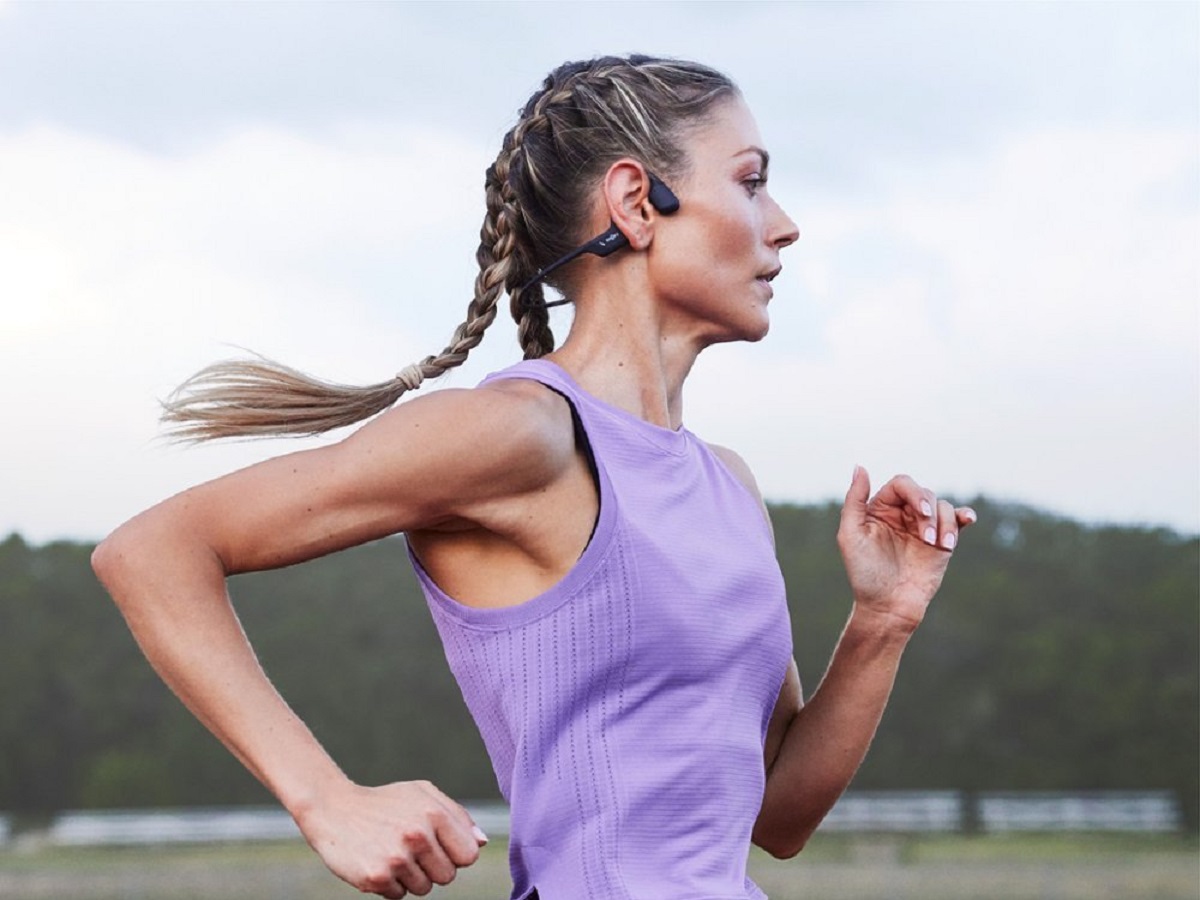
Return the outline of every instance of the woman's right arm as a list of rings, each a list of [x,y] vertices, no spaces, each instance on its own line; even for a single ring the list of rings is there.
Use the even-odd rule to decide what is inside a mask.
[[[434,883],[444,884],[478,857],[479,833],[464,809],[425,781],[368,788],[351,783],[271,685],[244,634],[229,599],[224,580],[229,574],[284,566],[400,531],[444,526],[477,527],[483,511],[499,502],[512,503],[544,486],[571,457],[569,415],[565,431],[554,406],[531,404],[513,391],[441,391],[389,411],[338,444],[279,457],[186,491],[129,520],[96,548],[92,563],[152,666],[195,715],[282,801],[331,870],[355,887],[388,897],[427,893]]]

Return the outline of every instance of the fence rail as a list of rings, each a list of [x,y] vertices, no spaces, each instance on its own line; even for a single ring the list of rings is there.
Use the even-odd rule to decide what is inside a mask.
[[[826,817],[821,826],[823,830],[861,832],[950,832],[964,830],[964,797],[956,791],[935,792],[852,792],[844,795]]]
[[[1077,793],[1073,794],[999,792],[976,795],[953,791],[895,791],[891,792],[851,792],[842,797],[821,826],[824,831],[868,833],[945,833],[979,830],[987,833],[1076,831],[1175,832],[1184,827],[1178,798],[1170,791]],[[287,812],[273,808],[83,811],[63,812],[41,831],[19,834],[8,816],[0,815],[0,848],[24,842],[65,847],[291,840],[301,836]],[[509,835],[508,807],[498,803],[466,804],[474,819],[491,836]]]
[[[982,796],[979,801],[980,820],[985,830],[997,832],[1022,831],[1114,831],[1165,832],[1178,831],[1182,826],[1181,811],[1174,795],[1167,791],[1157,792],[1111,792],[1088,795],[1066,794],[999,794]]]
[[[286,812],[276,808],[246,808],[239,809],[79,812],[64,813],[55,819],[44,836],[54,846],[123,845],[287,840],[301,837],[296,824]]]

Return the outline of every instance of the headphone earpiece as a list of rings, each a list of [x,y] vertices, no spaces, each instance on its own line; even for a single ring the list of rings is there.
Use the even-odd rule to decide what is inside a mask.
[[[677,211],[680,205],[678,198],[665,184],[652,174],[648,173],[651,185],[648,197],[650,203],[657,211],[665,215],[671,214]]]

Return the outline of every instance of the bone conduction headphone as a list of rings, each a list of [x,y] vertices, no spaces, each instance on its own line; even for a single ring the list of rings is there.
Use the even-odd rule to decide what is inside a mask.
[[[605,257],[628,245],[628,240],[620,231],[614,222],[606,231],[541,269],[521,289],[522,293],[554,271],[585,253],[590,253],[600,257]],[[679,200],[671,190],[652,173],[647,173],[650,181],[649,202],[659,212],[665,215],[670,215],[679,209]],[[568,298],[544,304],[548,308],[569,303]]]

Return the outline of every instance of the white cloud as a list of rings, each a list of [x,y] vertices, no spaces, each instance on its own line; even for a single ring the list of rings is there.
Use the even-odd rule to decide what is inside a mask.
[[[7,420],[21,429],[21,442],[6,442],[4,483],[0,531],[17,528],[34,537],[101,534],[119,518],[198,477],[214,474],[208,460],[259,459],[269,447],[254,444],[229,451],[194,451],[186,456],[154,445],[156,399],[205,362],[238,352],[226,343],[249,347],[337,380],[374,382],[442,345],[470,296],[472,233],[460,223],[479,218],[483,163],[477,150],[426,132],[350,129],[324,145],[266,129],[239,133],[193,154],[175,158],[148,155],[119,144],[43,127],[0,139],[0,298],[6,316],[0,335],[0,375]],[[459,272],[457,280],[438,277],[446,267]],[[141,459],[129,459],[131,448],[142,448]],[[462,300],[446,307],[457,287]]]

